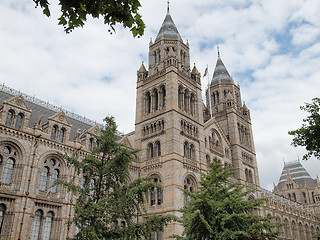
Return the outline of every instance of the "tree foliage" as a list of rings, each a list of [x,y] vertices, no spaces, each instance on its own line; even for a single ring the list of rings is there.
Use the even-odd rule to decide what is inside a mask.
[[[190,200],[181,211],[183,213],[182,220],[183,227],[185,227],[183,237],[175,236],[176,239],[201,240],[208,240],[213,239],[217,240],[234,239],[275,239],[279,233],[271,230],[280,225],[277,223],[271,224],[272,217],[263,217],[252,214],[251,213],[262,205],[265,199],[260,199],[244,200],[249,193],[236,183],[228,183],[232,174],[229,166],[224,166],[215,159],[210,165],[210,171],[208,175],[202,175],[199,190],[193,193],[184,190],[184,194],[186,194]]]
[[[308,160],[313,154],[316,158],[320,159],[320,98],[314,98],[311,103],[306,103],[305,106],[300,106],[300,109],[309,113],[309,117],[308,115],[303,121],[302,127],[296,130],[287,132],[294,137],[292,143],[292,145],[296,147],[299,146],[304,146],[308,152],[303,156],[303,159]]]
[[[162,231],[165,224],[174,218],[170,216],[150,216],[142,221],[141,217],[147,214],[145,206],[148,194],[154,187],[161,188],[161,186],[147,178],[139,178],[131,182],[129,180],[129,165],[133,163],[137,150],[132,150],[117,142],[116,126],[111,116],[105,119],[105,128],[101,130],[102,134],[98,136],[92,135],[96,138],[98,146],[88,155],[83,159],[77,158],[77,153],[72,156],[62,155],[67,161],[69,167],[74,167],[77,173],[83,180],[80,186],[73,181],[69,182],[61,180],[57,183],[63,185],[78,195],[74,209],[75,213],[73,221],[79,231],[73,239],[89,240],[118,239],[139,239],[143,238],[148,239],[152,231]]]
[[[59,4],[61,8],[61,16],[57,19],[59,20],[58,24],[63,26],[66,33],[69,33],[76,28],[84,26],[88,16],[95,18],[103,18],[103,22],[110,27],[109,32],[111,33],[115,31],[115,25],[120,23],[125,28],[129,28],[133,35],[134,36],[140,36],[144,34],[145,25],[138,11],[139,7],[141,6],[139,0],[59,0]],[[33,0],[37,6],[39,6],[43,9],[43,13],[48,17],[51,15],[49,7],[49,0]]]

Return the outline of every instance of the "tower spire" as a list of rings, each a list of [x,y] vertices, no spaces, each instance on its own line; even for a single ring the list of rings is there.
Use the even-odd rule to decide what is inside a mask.
[[[169,4],[170,4],[169,0],[167,0],[167,13],[169,13]]]

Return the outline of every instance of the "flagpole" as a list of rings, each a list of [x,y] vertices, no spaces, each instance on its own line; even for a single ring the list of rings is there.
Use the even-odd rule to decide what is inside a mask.
[[[212,117],[212,110],[211,95],[210,87],[209,74],[209,69],[207,75],[208,81],[208,86],[209,100],[210,115],[211,119]],[[207,65],[207,70],[208,68],[208,63]]]

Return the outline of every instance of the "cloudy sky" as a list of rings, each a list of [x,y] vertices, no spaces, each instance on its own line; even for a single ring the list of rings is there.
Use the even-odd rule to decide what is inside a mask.
[[[202,73],[208,63],[211,76],[217,59],[217,43],[220,47],[221,57],[234,80],[240,84],[243,99],[251,111],[261,186],[265,188],[272,189],[272,183],[278,181],[283,165],[283,161],[292,161],[302,157],[305,149],[290,147],[291,137],[286,133],[300,126],[305,115],[298,107],[306,102],[310,102],[313,97],[319,97],[320,83],[320,0],[233,0],[228,1],[206,0],[171,0],[170,7],[171,15],[183,39],[189,39],[191,59]],[[136,72],[142,61],[147,62],[148,44],[151,38],[155,39],[166,14],[166,0],[141,0],[141,13],[147,26],[144,37],[135,39],[128,30],[117,28],[116,34],[108,35],[108,28],[99,21],[89,20],[83,29],[78,29],[68,35],[63,32],[63,28],[57,25],[59,14],[59,7],[52,5],[52,17],[48,18],[42,14],[41,8],[36,9],[32,0],[0,0],[0,83],[41,99],[78,114],[99,122],[107,115],[114,115],[121,131],[128,132],[134,130]],[[314,178],[319,173],[320,165],[319,160],[312,159],[302,163]],[[203,90],[206,83],[204,79]]]

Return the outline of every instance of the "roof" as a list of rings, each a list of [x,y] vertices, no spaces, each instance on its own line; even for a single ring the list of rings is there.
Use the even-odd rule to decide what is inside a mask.
[[[78,129],[86,130],[93,126],[95,122],[68,111],[66,111],[60,108],[42,100],[36,98],[23,93],[22,95],[24,98],[28,106],[32,111],[28,124],[29,127],[33,127],[41,115],[43,114],[42,123],[46,123],[49,117],[53,116],[53,115],[62,110],[65,112],[71,125],[70,139],[74,138],[76,134]],[[2,105],[4,101],[9,99],[21,93],[13,89],[4,85],[0,85],[0,105]]]
[[[290,175],[293,181],[299,185],[299,186],[310,185],[308,186],[313,186],[317,185],[317,183],[316,179],[312,179],[308,172],[306,170],[299,161],[293,161],[284,164],[284,167],[279,180],[277,187],[280,189],[282,188],[287,179],[287,169],[289,169]]]
[[[168,40],[178,40],[182,42],[181,36],[180,35],[175,25],[169,12],[170,11],[168,11],[157,36],[154,43],[156,43],[160,41],[161,39]]]
[[[220,57],[218,57],[215,69],[213,75],[211,83],[211,86],[218,85],[219,83],[219,78],[221,82],[223,84],[234,84],[234,82],[227,70],[225,66]]]

